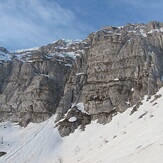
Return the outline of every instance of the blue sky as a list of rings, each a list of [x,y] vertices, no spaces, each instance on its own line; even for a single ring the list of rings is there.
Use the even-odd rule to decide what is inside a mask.
[[[34,47],[44,45],[54,41],[62,38],[73,39],[82,39],[86,38],[89,33],[97,30],[106,25],[116,26],[120,26],[129,23],[137,23],[141,22],[146,23],[155,20],[163,22],[163,0],[0,0],[0,46],[3,46],[11,50]]]

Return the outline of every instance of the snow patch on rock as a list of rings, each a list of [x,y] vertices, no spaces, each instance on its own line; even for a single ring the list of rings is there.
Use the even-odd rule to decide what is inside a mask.
[[[69,122],[73,122],[77,121],[77,118],[76,117],[72,117],[68,119]]]
[[[88,114],[84,109],[84,105],[81,101],[81,103],[76,104],[76,108],[82,112],[83,113]]]

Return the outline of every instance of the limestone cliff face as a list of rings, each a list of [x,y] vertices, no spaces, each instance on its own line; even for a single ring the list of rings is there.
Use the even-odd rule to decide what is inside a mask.
[[[93,120],[97,119],[99,123],[108,123],[117,112],[121,112],[134,105],[138,105],[144,95],[149,95],[153,94],[162,86],[163,66],[163,23],[156,22],[152,22],[146,25],[142,24],[128,24],[125,26],[116,28],[107,26],[97,32],[90,34],[85,41],[89,47],[85,51],[84,53],[75,63],[69,79],[65,87],[65,91],[64,96],[60,103],[59,107],[57,109],[58,119],[63,118],[59,123],[59,130],[63,136],[68,135],[72,130],[67,131],[67,125],[71,123],[68,119],[70,111],[74,109],[78,103],[83,103],[84,109],[87,113],[89,115],[90,121],[86,121],[85,124]],[[78,120],[72,124],[77,123],[78,125]],[[67,113],[65,117],[63,114]]]
[[[0,117],[0,121],[9,120],[18,122],[25,127],[30,121],[37,122],[45,121],[52,113],[57,113],[57,126],[62,136],[66,136],[75,130],[79,125],[83,130],[85,125],[90,123],[93,120],[97,119],[99,123],[108,123],[117,112],[121,112],[134,105],[138,105],[144,95],[152,95],[162,86],[163,66],[163,23],[156,22],[152,22],[147,24],[128,24],[122,27],[114,27],[106,26],[100,30],[91,34],[83,42],[68,42],[64,40],[60,40],[56,42],[40,48],[34,51],[28,51],[16,54],[8,54],[11,58],[7,61],[1,61],[0,68]]]
[[[30,122],[41,122],[49,118],[53,114],[54,114],[59,103],[63,95],[64,91],[64,87],[68,79],[71,67],[74,61],[75,57],[75,47],[72,52],[65,40],[60,40],[50,45],[54,48],[54,50],[49,51],[43,47],[37,50],[33,51],[28,51],[17,53],[7,54],[9,53],[4,54],[6,58],[3,60],[4,56],[2,56],[0,67],[0,121],[5,121],[9,120],[15,122],[19,122],[21,126],[26,126]],[[60,53],[55,51],[55,48],[60,49]],[[65,43],[66,48],[61,45],[61,42]],[[75,43],[71,43],[70,46],[71,46]]]

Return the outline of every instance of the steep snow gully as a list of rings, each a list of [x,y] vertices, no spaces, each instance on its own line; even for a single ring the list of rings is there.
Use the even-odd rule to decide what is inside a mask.
[[[66,163],[75,163],[79,162],[84,163],[140,163],[162,163],[163,161],[163,111],[162,107],[163,105],[163,87],[157,93],[149,99],[147,96],[145,96],[138,110],[133,113],[133,107],[126,110],[125,112],[117,114],[110,123],[105,125],[99,124],[94,121],[89,125],[87,125],[85,131],[81,131],[78,129],[67,137],[61,138],[57,130],[54,126],[55,116],[52,117],[48,120],[39,124],[30,123],[27,127],[24,128],[10,122],[0,123],[0,135],[1,137],[0,150],[8,153],[0,158],[1,163]]]

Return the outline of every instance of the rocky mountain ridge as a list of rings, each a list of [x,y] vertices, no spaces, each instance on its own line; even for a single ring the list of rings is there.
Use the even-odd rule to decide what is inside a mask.
[[[15,122],[19,122],[22,126],[26,126],[30,122],[40,122],[45,120],[55,113],[57,114],[57,126],[62,136],[68,135],[75,130],[78,126],[82,129],[93,120],[98,119],[98,123],[108,123],[117,112],[122,112],[131,106],[135,105],[133,112],[137,109],[143,96],[153,94],[162,86],[163,66],[163,23],[154,21],[147,24],[128,24],[122,27],[115,27],[105,26],[100,30],[90,34],[84,41],[72,41],[60,40],[46,46],[41,47],[37,49],[11,53],[6,52],[7,59],[1,59],[0,70],[0,121],[4,121],[9,120]]]
[[[1,92],[0,96],[1,100],[0,105],[1,105],[0,116],[1,121],[9,120],[15,122],[20,122],[21,126],[26,126],[30,121],[35,122],[40,122],[45,120],[55,113],[56,107],[58,106],[59,102],[63,95],[64,86],[67,80],[72,65],[75,59],[81,52],[74,49],[73,52],[66,49],[62,49],[62,54],[54,50],[55,53],[45,53],[43,49],[45,47],[41,47],[41,50],[28,50],[20,52],[7,53],[3,53],[0,66],[1,72],[1,83],[0,88]],[[60,40],[52,45],[58,49],[58,42],[63,42]],[[73,42],[69,45],[72,46]]]

